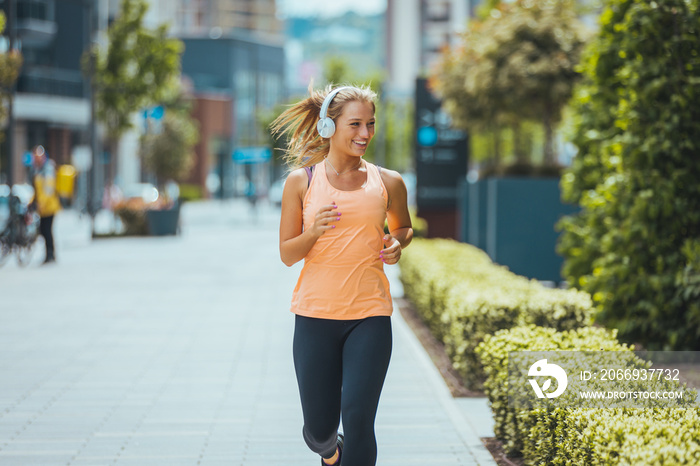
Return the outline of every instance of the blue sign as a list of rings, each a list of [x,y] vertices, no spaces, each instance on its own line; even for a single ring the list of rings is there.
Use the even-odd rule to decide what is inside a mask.
[[[419,128],[417,134],[417,138],[420,145],[426,147],[431,147],[436,145],[438,141],[438,133],[435,127],[429,126],[424,126]]]
[[[157,106],[151,107],[144,110],[143,114],[145,119],[161,120],[164,115],[164,107],[159,105]]]
[[[414,124],[416,129],[414,150],[415,150],[416,193],[419,212],[453,211],[456,216],[457,208],[457,188],[460,182],[467,175],[469,152],[468,135],[464,132],[452,127],[450,119],[442,109],[441,101],[430,92],[426,79],[420,78],[416,80]],[[450,220],[446,217],[440,217],[435,236],[455,237],[455,231],[450,231]]]
[[[272,153],[270,148],[265,146],[259,147],[248,147],[236,149],[233,153],[233,161],[240,164],[244,164],[263,163],[269,161],[271,158]]]

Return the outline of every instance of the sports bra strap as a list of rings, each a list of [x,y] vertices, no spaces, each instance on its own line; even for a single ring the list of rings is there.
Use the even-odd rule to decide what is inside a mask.
[[[308,182],[307,187],[311,185],[310,184],[312,177],[313,170],[314,166],[310,167],[306,166],[308,167],[304,167],[308,177]]]

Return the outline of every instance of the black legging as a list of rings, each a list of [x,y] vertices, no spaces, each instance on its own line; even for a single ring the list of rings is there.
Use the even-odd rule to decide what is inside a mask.
[[[303,436],[310,449],[324,457],[334,455],[341,412],[345,438],[342,460],[342,466],[370,466],[376,464],[377,450],[374,425],[379,399],[388,367],[392,348],[392,334],[390,317],[374,317],[351,321],[319,319],[296,316],[293,351],[297,379],[299,386],[304,421]]]
[[[45,241],[46,251],[46,256],[45,260],[51,260],[55,259],[54,242],[52,228],[54,217],[53,215],[49,216],[40,218],[40,233],[43,237]]]

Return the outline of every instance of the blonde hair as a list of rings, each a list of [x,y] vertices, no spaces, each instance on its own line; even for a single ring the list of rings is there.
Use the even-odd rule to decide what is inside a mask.
[[[312,166],[322,161],[327,155],[329,151],[329,140],[321,137],[316,128],[321,108],[326,97],[335,87],[329,84],[324,90],[314,90],[310,84],[309,89],[309,97],[293,105],[277,117],[270,126],[273,136],[287,135],[288,139],[284,157],[291,169]],[[371,103],[373,112],[376,110],[375,101],[377,97],[376,93],[367,86],[352,86],[337,93],[327,110],[327,116],[334,120],[341,115],[345,106],[350,102],[357,101]]]

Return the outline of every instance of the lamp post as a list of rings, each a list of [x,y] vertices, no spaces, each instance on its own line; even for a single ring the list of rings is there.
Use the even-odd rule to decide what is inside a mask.
[[[15,126],[14,106],[13,104],[16,91],[16,81],[11,84],[8,106],[8,129],[7,133],[8,161],[8,174],[7,183],[11,190],[15,181],[14,177],[15,165],[14,152],[15,154],[15,136],[14,132]],[[7,22],[9,41],[8,54],[14,51],[16,36],[15,13],[15,4],[16,0],[8,0],[7,13]]]
[[[90,105],[90,110],[88,126],[90,153],[91,160],[89,174],[87,181],[87,188],[86,205],[87,211],[94,224],[94,218],[96,211],[95,206],[96,190],[97,184],[96,180],[97,170],[96,150],[97,143],[95,119],[95,92],[94,77],[95,59],[93,51],[94,20],[95,10],[95,2],[87,0],[87,24],[85,38],[85,46],[89,53],[90,67],[87,89]]]
[[[84,48],[89,52],[89,69],[86,86],[86,92],[89,98],[90,110],[88,126],[88,135],[90,151],[90,167],[87,179],[87,186],[86,207],[92,223],[92,231],[93,237],[95,232],[94,223],[96,215],[100,207],[101,195],[100,196],[103,175],[102,168],[102,162],[99,155],[101,151],[101,144],[96,121],[96,99],[97,85],[95,81],[95,74],[96,62],[95,47],[99,45],[98,33],[102,30],[101,15],[107,8],[102,4],[104,0],[83,0],[87,10],[85,42]]]

